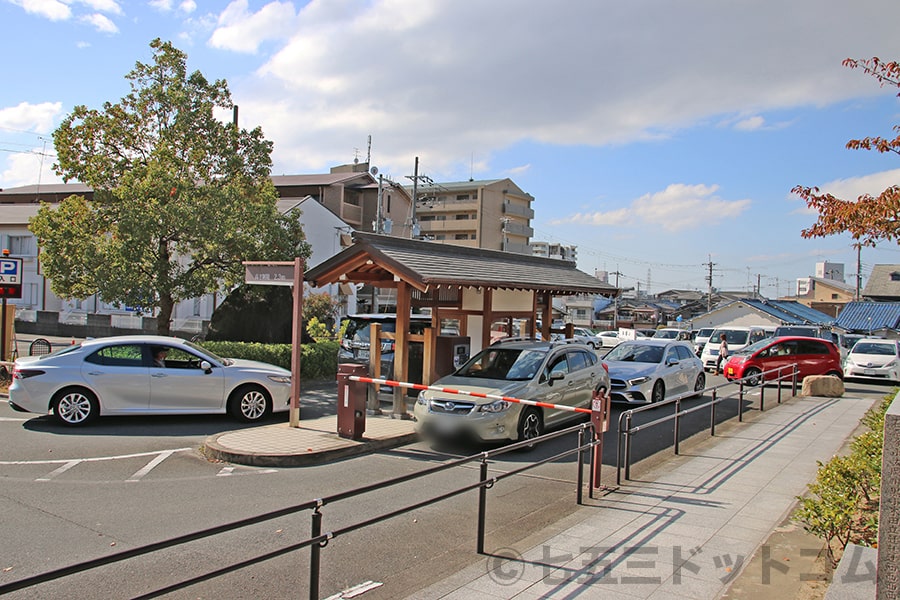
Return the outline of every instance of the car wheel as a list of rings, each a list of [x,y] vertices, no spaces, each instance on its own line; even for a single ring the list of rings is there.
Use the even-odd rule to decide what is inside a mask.
[[[705,373],[701,371],[697,376],[695,381],[694,390],[696,393],[695,397],[702,397],[702,392],[705,387],[706,383]]]
[[[752,367],[747,369],[744,373],[744,379],[747,384],[751,386],[756,386],[762,383],[761,371],[758,368]]]
[[[228,411],[232,416],[241,421],[248,422],[254,422],[259,421],[266,417],[271,411],[271,399],[267,391],[262,387],[255,385],[246,385],[238,388],[233,392],[229,398],[228,405]]]
[[[835,371],[831,371],[827,373],[826,374],[826,375],[838,377],[839,379],[843,380],[843,375],[841,372]]]
[[[52,402],[53,414],[57,421],[66,426],[79,426],[84,425],[96,418],[99,413],[99,404],[95,395],[88,390],[81,388],[69,388],[60,391],[54,396]]]
[[[651,395],[651,403],[657,403],[662,401],[665,397],[665,385],[661,380],[657,380],[653,387]]]
[[[528,407],[523,411],[518,424],[518,441],[522,441],[531,440],[542,435],[544,431],[544,426],[541,414],[538,410],[532,407]],[[532,444],[527,447],[531,448],[535,445]]]

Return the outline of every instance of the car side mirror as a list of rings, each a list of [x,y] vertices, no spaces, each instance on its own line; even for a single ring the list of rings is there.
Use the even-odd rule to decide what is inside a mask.
[[[212,372],[212,365],[208,361],[204,360],[200,362],[200,368],[206,373],[208,374]]]
[[[562,372],[556,371],[555,372],[551,372],[549,376],[549,384],[552,385],[554,381],[564,380],[564,375]]]
[[[679,364],[679,360],[676,358],[670,358],[666,360],[666,365],[669,366],[673,366]]]

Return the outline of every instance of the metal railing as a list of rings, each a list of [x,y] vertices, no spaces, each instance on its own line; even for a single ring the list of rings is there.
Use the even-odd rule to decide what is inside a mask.
[[[660,402],[649,404],[621,412],[618,419],[616,446],[616,485],[621,485],[623,469],[625,481],[630,479],[632,437],[639,432],[670,421],[674,420],[674,453],[679,455],[681,417],[708,408],[710,409],[710,436],[715,436],[716,418],[716,408],[719,403],[735,398],[738,400],[738,421],[743,422],[745,386],[751,381],[760,381],[758,387],[760,391],[760,411],[765,411],[765,383],[777,383],[777,403],[781,404],[782,394],[782,382],[790,377],[792,396],[796,394],[799,369],[795,363],[769,370],[736,380],[695,391],[686,392]],[[633,418],[635,414],[657,409],[670,405],[674,406],[674,412],[638,425],[633,425]],[[711,390],[711,397],[709,401],[682,409],[681,404],[683,399],[701,396]],[[719,396],[720,388],[732,388],[737,384],[738,390],[732,393]],[[775,374],[771,379],[769,374]],[[788,374],[783,372],[789,369]]]
[[[474,490],[478,490],[478,507],[476,552],[483,555],[487,506],[487,491],[500,481],[537,467],[577,453],[577,504],[583,504],[585,452],[602,443],[602,433],[595,436],[593,424],[589,422],[496,449],[457,459],[416,472],[370,484],[266,513],[86,561],[0,585],[0,595],[38,585],[152,553],[158,552],[279,518],[311,510],[310,536],[306,539],[157,589],[135,597],[142,599],[159,597],[230,573],[237,569],[241,569],[309,547],[309,599],[319,599],[320,569],[323,548],[333,539]],[[409,505],[329,531],[322,531],[323,508],[330,505],[475,462],[480,462],[478,481]],[[573,433],[578,434],[576,447],[496,475],[488,475],[489,460],[499,455],[537,445]],[[594,452],[588,452],[590,472],[594,473]],[[593,498],[595,484],[599,486],[599,478],[589,485],[589,496]]]

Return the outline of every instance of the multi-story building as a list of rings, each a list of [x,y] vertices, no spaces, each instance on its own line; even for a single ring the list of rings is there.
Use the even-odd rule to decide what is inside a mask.
[[[531,206],[534,198],[507,178],[503,179],[428,184],[417,187],[414,218],[418,225],[420,237],[440,242],[527,254],[532,254],[528,243],[534,231],[529,223],[535,214]],[[412,186],[406,186],[406,190],[412,194]]]
[[[577,262],[577,246],[554,243],[543,241],[535,241],[530,243],[532,254],[536,256],[566,260],[572,262]]]

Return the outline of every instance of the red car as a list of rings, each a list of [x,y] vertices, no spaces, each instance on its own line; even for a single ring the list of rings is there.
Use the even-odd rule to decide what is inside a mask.
[[[809,375],[833,375],[843,378],[840,350],[833,342],[815,337],[785,336],[763,339],[732,354],[724,366],[724,375],[729,381],[745,378],[748,385],[760,385],[762,378],[761,373],[780,367],[787,367],[793,364],[798,364],[800,379]],[[775,380],[778,375],[778,371],[765,374],[765,380]],[[784,368],[780,374],[787,376],[790,372],[790,368]]]

